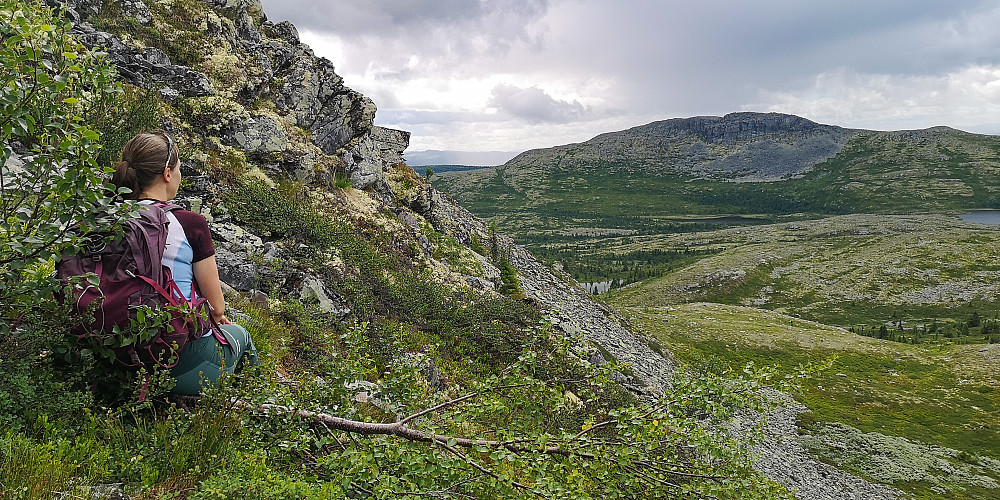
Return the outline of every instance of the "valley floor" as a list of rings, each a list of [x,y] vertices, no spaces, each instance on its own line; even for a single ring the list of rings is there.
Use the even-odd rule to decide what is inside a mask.
[[[618,251],[655,248],[714,248],[712,253],[664,275],[612,292],[604,298],[688,367],[715,372],[739,370],[748,363],[777,366],[789,373],[801,365],[833,359],[832,368],[809,380],[794,397],[803,406],[776,416],[775,426],[792,430],[773,445],[808,452],[812,457],[867,480],[896,488],[912,498],[1000,499],[1000,368],[1000,344],[990,337],[998,310],[996,275],[1000,270],[1000,231],[945,215],[895,216],[853,215],[826,219],[663,236],[616,247]],[[787,486],[809,483],[810,472],[792,470]],[[845,493],[841,498],[883,498],[866,494]],[[801,498],[826,498],[799,488]]]

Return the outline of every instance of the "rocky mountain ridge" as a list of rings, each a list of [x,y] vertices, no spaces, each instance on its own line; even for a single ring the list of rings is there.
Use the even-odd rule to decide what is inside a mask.
[[[798,175],[841,151],[851,137],[861,131],[819,124],[797,116],[787,114],[740,112],[718,117],[706,116],[659,121],[621,131],[601,134],[583,143],[526,152],[498,168],[505,171],[529,168],[558,157],[556,168],[563,170],[603,168],[612,172],[640,170],[650,175],[673,174],[743,181],[757,181],[774,180]]]

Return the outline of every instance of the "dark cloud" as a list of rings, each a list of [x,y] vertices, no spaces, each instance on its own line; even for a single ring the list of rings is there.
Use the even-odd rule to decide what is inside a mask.
[[[484,53],[501,54],[516,46],[541,44],[539,36],[528,28],[532,21],[541,18],[548,8],[549,0],[371,0],[348,2],[333,0],[262,0],[268,19],[291,21],[299,30],[331,35],[350,42],[357,50],[347,56],[356,59],[373,55],[419,55],[426,61],[442,60],[449,64],[460,64],[468,60],[475,60]],[[442,71],[439,64],[434,71]]]
[[[431,148],[444,149],[475,140],[469,134],[484,134],[479,140],[516,140],[521,135],[547,130],[541,124],[569,124],[576,141],[616,127],[681,116],[719,115],[738,110],[778,110],[803,114],[812,119],[845,126],[919,127],[927,123],[958,126],[994,122],[1000,107],[989,90],[1000,84],[991,70],[1000,66],[1000,3],[996,0],[839,0],[834,2],[701,0],[694,2],[639,0],[383,0],[342,2],[331,0],[261,0],[270,20],[290,19],[305,35],[328,38],[337,56],[330,56],[347,83],[374,98],[379,106],[378,122],[414,131],[413,142],[432,141]],[[521,142],[547,140],[535,134]],[[906,121],[920,113],[923,121]],[[435,136],[422,139],[417,131]],[[490,149],[513,148],[500,144]]]
[[[483,7],[479,2],[460,0],[368,0],[361,2],[346,2],[331,0],[292,0],[270,1],[264,0],[264,4],[268,18],[276,21],[289,20],[300,29],[315,31],[330,31],[342,36],[364,34],[395,33],[421,26],[455,24],[482,16]]]
[[[509,85],[497,85],[493,90],[489,105],[503,112],[531,123],[560,123],[583,120],[590,114],[589,110],[578,101],[568,101],[555,99],[538,87],[521,88]]]

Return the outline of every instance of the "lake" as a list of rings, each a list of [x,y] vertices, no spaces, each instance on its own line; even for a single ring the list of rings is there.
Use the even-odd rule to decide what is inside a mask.
[[[959,215],[960,219],[967,222],[989,225],[1000,225],[1000,210],[974,210],[967,213]]]

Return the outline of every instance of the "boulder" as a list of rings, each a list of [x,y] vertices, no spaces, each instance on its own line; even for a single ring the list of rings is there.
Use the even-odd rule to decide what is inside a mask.
[[[257,290],[260,286],[259,279],[259,270],[258,266],[241,255],[238,255],[227,250],[218,248],[215,255],[220,279],[227,284],[236,290],[243,292],[249,292]]]
[[[121,0],[122,10],[123,14],[128,17],[134,18],[142,24],[148,24],[152,22],[154,18],[153,14],[142,0]]]
[[[493,282],[479,277],[468,275],[463,275],[464,280],[471,288],[483,291],[496,291],[496,284]]]
[[[210,229],[212,233],[213,239],[220,243],[220,246],[234,252],[245,254],[261,253],[264,247],[264,243],[260,237],[235,224],[220,222],[216,222],[210,225]]]
[[[278,119],[267,115],[257,115],[245,120],[238,121],[232,125],[227,135],[228,142],[237,146],[242,149],[248,154],[265,154],[285,151],[288,146],[288,139]]]
[[[396,205],[396,199],[385,177],[384,170],[388,168],[394,168],[403,161],[402,153],[408,145],[410,135],[408,132],[380,127],[372,127],[369,132],[360,137],[352,148],[340,155],[346,166],[346,172],[354,188],[371,191],[374,196],[391,205]]]
[[[307,276],[301,283],[297,291],[298,298],[306,303],[315,303],[323,312],[335,314],[340,319],[347,317],[352,312],[346,301],[336,293],[328,290],[323,282],[317,278],[312,276]]]

